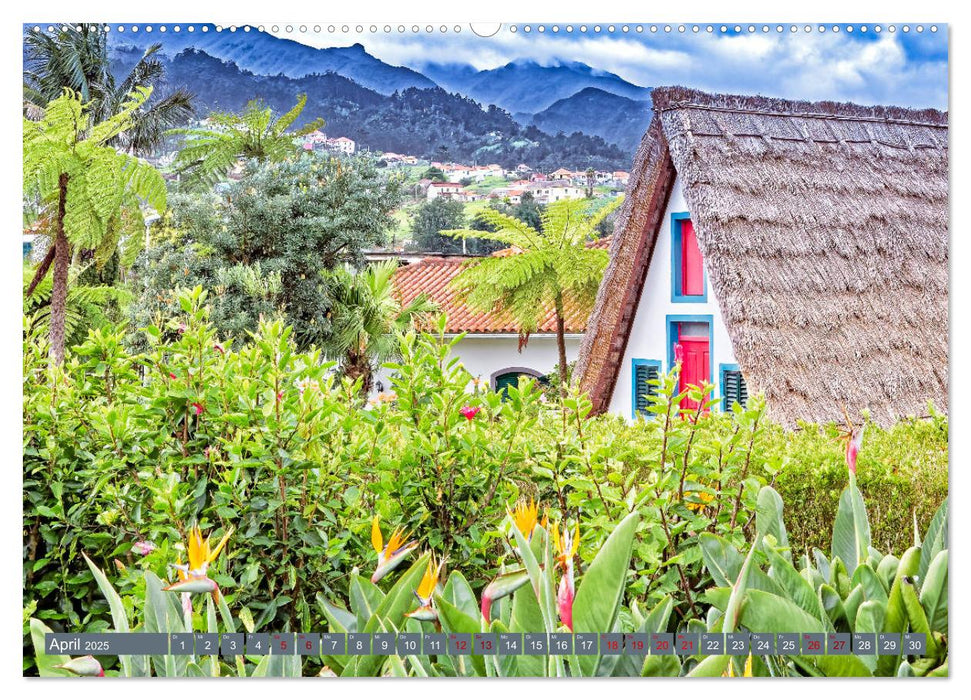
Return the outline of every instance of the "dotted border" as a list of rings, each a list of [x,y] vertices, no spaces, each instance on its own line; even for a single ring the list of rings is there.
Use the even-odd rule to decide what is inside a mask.
[[[507,32],[529,34],[535,33],[624,34],[635,33],[722,34],[787,33],[864,33],[901,32],[908,35],[911,31],[921,34],[927,31],[934,33],[940,31],[937,24],[866,25],[840,24],[828,25],[796,24],[728,25],[666,24],[636,25],[536,24],[509,24]],[[388,34],[451,33],[458,34],[464,31],[461,25],[375,25],[350,24],[334,25],[288,25],[270,25],[269,31],[276,33],[311,33],[346,34],[383,33]],[[180,24],[145,25],[105,24],[100,26],[105,32],[136,33],[140,31],[166,33],[224,31],[233,32],[268,31],[265,25],[254,26],[250,25],[236,26]],[[80,30],[80,26],[63,24],[34,25],[31,31],[52,33]]]

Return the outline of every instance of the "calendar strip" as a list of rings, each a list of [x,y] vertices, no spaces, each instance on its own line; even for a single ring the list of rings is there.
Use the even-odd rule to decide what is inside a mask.
[[[711,633],[406,633],[170,633],[51,633],[44,635],[47,654],[138,655],[220,655],[225,657],[278,655],[333,656],[397,655],[508,656],[661,655],[690,656],[732,655],[831,655],[922,656],[926,649],[926,635],[919,633]]]

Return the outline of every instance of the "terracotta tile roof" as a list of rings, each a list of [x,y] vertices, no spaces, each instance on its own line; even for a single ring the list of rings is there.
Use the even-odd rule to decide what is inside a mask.
[[[394,281],[399,301],[403,304],[409,303],[422,293],[437,304],[439,309],[448,315],[446,333],[518,334],[519,330],[512,317],[504,313],[484,313],[473,310],[459,300],[450,283],[467,264],[475,264],[475,258],[457,257],[428,257],[416,263],[399,267],[395,275]],[[582,333],[586,330],[587,316],[568,304],[566,311],[566,333]],[[536,333],[556,333],[555,315],[552,309],[548,309],[543,316]],[[589,244],[593,248],[609,249],[611,237],[607,236]],[[516,249],[504,249],[492,254],[499,257],[517,254]]]

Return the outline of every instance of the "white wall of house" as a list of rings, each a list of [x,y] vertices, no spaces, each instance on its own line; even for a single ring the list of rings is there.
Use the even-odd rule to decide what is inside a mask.
[[[609,410],[629,420],[633,419],[632,401],[633,397],[632,383],[633,359],[658,360],[664,373],[670,371],[667,325],[669,315],[712,315],[712,344],[710,362],[711,380],[715,385],[713,397],[721,397],[719,366],[723,364],[737,364],[727,330],[709,281],[707,288],[707,302],[676,303],[672,301],[672,214],[689,211],[682,193],[680,177],[677,177],[663,220],[653,256],[609,406]]]
[[[514,334],[468,334],[458,343],[453,352],[471,375],[479,378],[491,386],[495,375],[510,371],[531,370],[539,375],[549,374],[557,363],[556,336],[551,334],[537,334],[531,335],[528,343],[520,353],[518,349],[518,336]],[[577,360],[582,334],[568,334],[565,340],[568,363]],[[382,369],[378,376],[387,392],[391,388],[387,370]]]

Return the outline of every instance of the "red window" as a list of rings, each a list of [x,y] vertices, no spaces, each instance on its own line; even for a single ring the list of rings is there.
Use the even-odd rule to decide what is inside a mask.
[[[704,296],[704,276],[701,253],[698,244],[692,221],[685,218],[681,223],[681,295],[686,296]]]

